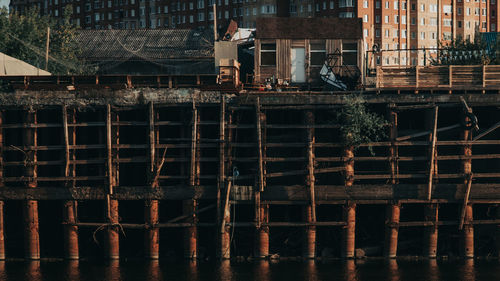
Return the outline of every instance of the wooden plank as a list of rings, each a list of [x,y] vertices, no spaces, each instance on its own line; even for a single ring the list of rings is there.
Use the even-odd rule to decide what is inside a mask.
[[[474,142],[485,136],[500,127],[500,121],[493,125],[485,131],[481,133],[473,138],[473,142]]]
[[[432,142],[430,156],[429,168],[428,187],[428,194],[427,199],[431,201],[432,195],[432,184],[435,166],[434,160],[435,160],[436,145],[437,137],[437,129],[438,111],[439,107],[437,105],[434,110],[434,124],[432,136]]]

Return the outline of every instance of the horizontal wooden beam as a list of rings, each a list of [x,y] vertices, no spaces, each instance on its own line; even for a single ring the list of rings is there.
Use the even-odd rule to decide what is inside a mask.
[[[329,186],[319,185],[315,187],[316,199],[324,204],[330,201],[341,200],[357,200],[366,202],[371,201],[386,200],[415,201],[426,199],[426,185],[413,185],[401,184],[399,185],[354,185],[350,187],[340,186]],[[0,200],[105,200],[107,191],[104,187],[77,187],[68,189],[61,187],[39,187],[35,189],[16,187],[4,187],[0,189]],[[163,200],[182,200],[191,199],[212,200],[216,198],[216,186],[198,186],[192,189],[185,186],[163,186],[154,190],[147,186],[141,187],[116,187],[111,199],[124,200],[146,200],[150,199]],[[262,194],[262,201],[307,201],[309,197],[308,190],[303,186],[269,186]],[[438,184],[433,186],[433,198],[445,202],[462,200],[465,193],[465,186],[461,184]],[[498,184],[473,184],[470,195],[471,202],[500,202],[500,195],[497,191]],[[231,200],[244,200],[249,201],[253,200],[253,186],[235,186]]]

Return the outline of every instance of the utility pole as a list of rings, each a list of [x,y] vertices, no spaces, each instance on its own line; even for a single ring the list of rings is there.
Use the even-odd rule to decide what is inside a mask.
[[[47,31],[46,46],[45,64],[45,70],[48,71],[48,63],[49,51],[50,35],[50,27],[47,27]]]

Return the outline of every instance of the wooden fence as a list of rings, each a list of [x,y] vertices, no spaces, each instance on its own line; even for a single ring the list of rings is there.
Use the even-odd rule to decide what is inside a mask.
[[[469,65],[465,66],[459,65],[452,65],[448,66],[429,66],[425,67],[419,66],[409,68],[395,67],[377,67],[376,88],[408,88],[461,89],[500,89],[500,65]]]

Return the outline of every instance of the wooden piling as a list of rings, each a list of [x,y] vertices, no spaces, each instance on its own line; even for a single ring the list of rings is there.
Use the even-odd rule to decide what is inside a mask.
[[[4,202],[0,200],[0,260],[4,260],[6,256],[5,255],[5,251],[4,230]],[[0,111],[0,188],[4,188],[3,175],[3,167],[4,169],[3,160],[3,149],[4,145],[3,136],[3,111]]]
[[[343,159],[344,171],[344,184],[347,188],[348,187],[352,186],[354,182],[354,148],[353,146],[348,146],[343,149],[343,156],[342,154]]]
[[[462,256],[466,258],[473,258],[474,256],[474,228],[472,223],[473,221],[473,208],[471,204],[467,204],[466,207],[465,211],[465,215],[464,226],[461,234],[462,238],[461,248]]]
[[[399,167],[398,162],[399,152],[397,144],[397,139],[398,133],[397,135],[398,117],[397,112],[390,110],[389,113],[389,119],[391,125],[389,131],[389,136],[391,143],[389,150],[390,160],[391,182],[393,184],[397,184],[398,182]]]
[[[225,150],[226,150],[225,136],[226,122],[226,108],[225,97],[223,94],[221,97],[219,123],[219,173],[217,195],[217,223],[222,224],[217,234],[219,238],[218,244],[219,246],[218,251],[218,257],[222,259],[230,259],[230,244],[231,240],[230,235],[230,208],[224,205],[221,209],[221,201],[222,193],[226,187],[226,191],[230,191],[231,185],[230,187],[231,182],[226,182]],[[226,193],[224,198],[229,204],[229,192]]]
[[[112,113],[110,105],[108,103],[106,112],[107,140],[107,148],[108,178],[108,192],[106,200],[107,218],[108,224],[106,246],[107,244],[107,257],[112,260],[119,259],[119,224],[118,201],[112,198],[114,187],[118,185],[119,166],[118,161],[118,147],[114,151],[112,145],[114,144],[119,145],[119,129],[117,124],[114,129],[112,125],[112,115],[114,115],[116,121],[119,121],[119,117],[116,113]]]
[[[40,259],[39,228],[38,213],[38,202],[35,200],[26,200],[24,206],[25,238],[25,258],[35,260]],[[28,180],[27,185],[28,188],[37,188],[37,155],[36,151],[37,141],[37,132],[36,128],[24,128],[23,143],[25,147],[30,146],[35,148],[28,148],[25,152],[26,163],[24,168],[25,176]],[[35,110],[29,109],[24,115],[24,124],[37,124],[37,115]]]
[[[354,258],[355,252],[355,236],[356,214],[356,204],[352,202],[348,202],[343,209],[343,218],[346,223],[345,227],[343,228],[342,239],[343,237],[341,256],[348,259]]]
[[[254,193],[255,207],[256,241],[255,258],[266,258],[269,254],[269,227],[261,224],[268,222],[269,216],[269,206],[261,204],[261,194],[264,190],[265,186],[265,164],[264,160],[265,156],[265,138],[266,134],[265,130],[266,116],[264,112],[262,112],[259,98],[257,96],[255,106],[256,125],[257,147],[257,174]]]
[[[64,225],[64,233],[65,257],[72,260],[79,259],[78,230],[78,226],[74,225],[77,223],[77,201],[72,200],[64,202],[64,213],[63,217]],[[76,134],[74,125],[72,128],[72,133],[70,137],[68,125],[68,111],[65,105],[62,108],[63,131],[65,148],[65,163],[64,174],[66,178],[75,177],[75,165],[71,170],[71,158],[75,156],[75,152],[71,156],[70,144],[76,145]],[[66,180],[66,188],[73,188],[75,181]],[[74,123],[75,121],[75,111],[70,111],[71,118],[69,119]]]
[[[159,222],[159,200],[147,200],[145,203],[145,221],[148,227],[145,232],[145,248],[146,258],[153,259],[159,259],[159,229],[157,225]],[[153,190],[159,188],[159,177],[164,161],[160,160],[156,161],[156,146],[158,131],[155,125],[155,114],[154,105],[151,101],[148,107],[149,139],[149,163],[150,185]]]
[[[309,205],[304,207],[304,211],[305,221],[309,223],[316,223],[316,205],[315,194],[314,153],[315,134],[314,129],[314,113],[311,111],[306,111],[304,120],[307,128],[305,137],[307,144],[306,152],[307,162],[306,169],[307,167],[306,185],[309,192]],[[303,251],[303,257],[312,259],[315,258],[316,244],[316,226],[307,226],[305,229],[305,243]]]
[[[385,245],[385,251],[384,255],[389,258],[395,258],[397,255],[398,238],[400,215],[400,204],[397,203],[387,206],[386,219]]]
[[[199,186],[200,164],[199,160],[200,154],[199,143],[200,137],[199,122],[200,118],[196,104],[195,96],[193,99],[192,105],[191,136],[191,152],[189,185],[193,190],[198,184]],[[196,200],[183,200],[183,213],[191,215],[187,221],[193,223],[193,226],[187,227],[184,231],[184,258],[197,259],[197,229],[196,225],[197,221],[196,212],[197,208],[197,204]]]
[[[424,217],[426,221],[434,222],[434,225],[430,226],[426,226],[424,232],[424,249],[423,256],[430,258],[436,258],[437,253],[438,237],[438,208],[439,210],[438,204],[433,203],[431,204],[426,204],[424,208]]]

